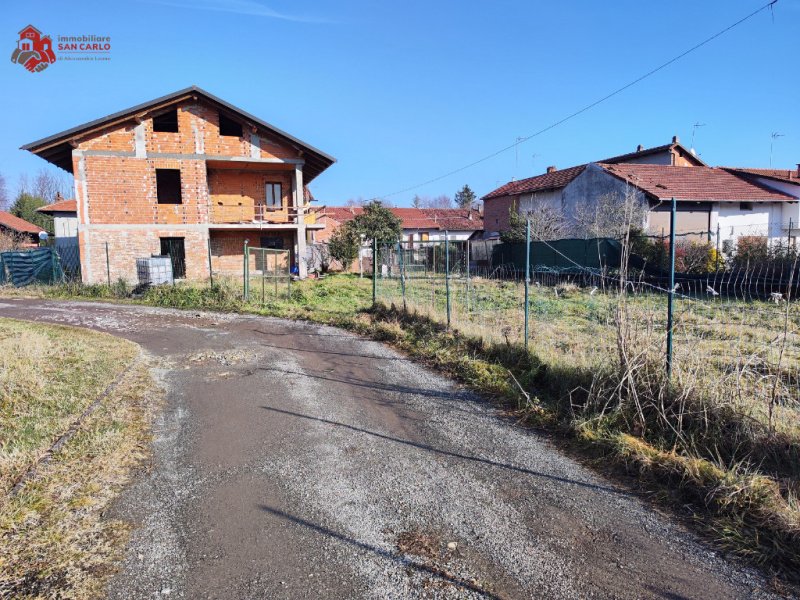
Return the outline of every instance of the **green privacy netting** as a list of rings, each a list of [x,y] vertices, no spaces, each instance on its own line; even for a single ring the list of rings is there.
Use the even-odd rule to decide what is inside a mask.
[[[63,272],[57,255],[52,248],[40,248],[32,250],[4,252],[0,253],[0,283],[6,283],[9,278],[15,287],[20,287],[35,283],[54,283],[63,279]]]
[[[530,264],[536,269],[570,270],[575,268],[579,271],[619,267],[621,255],[621,244],[616,240],[608,238],[595,238],[591,239],[565,239],[545,242],[539,241],[531,241]],[[496,264],[513,264],[520,270],[524,270],[525,262],[525,243],[501,243],[494,247],[492,261]]]

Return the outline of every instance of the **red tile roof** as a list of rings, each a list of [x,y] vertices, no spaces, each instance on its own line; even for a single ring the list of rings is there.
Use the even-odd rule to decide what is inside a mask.
[[[77,203],[75,199],[63,199],[54,203],[35,209],[39,212],[50,214],[56,212],[77,212]]]
[[[751,175],[769,178],[791,183],[796,185],[800,185],[800,174],[798,170],[776,169],[746,168],[725,167],[721,167],[727,171],[742,175]]]
[[[36,225],[5,211],[0,211],[0,226],[22,233],[37,234],[45,231],[45,230]]]
[[[547,191],[563,188],[582,173],[587,165],[583,164],[508,183],[485,195],[483,199],[491,199],[497,197]],[[609,163],[616,163],[664,152],[672,151],[677,149],[685,156],[696,162],[698,166],[705,166],[704,162],[678,142],[673,141],[672,143],[640,150],[604,159],[596,162]]]
[[[558,189],[565,187],[567,185],[584,171],[586,165],[579,165],[579,166],[558,170],[518,181],[512,181],[498,188],[484,196],[484,200],[509,195],[513,195]]]
[[[425,229],[463,231],[483,231],[483,217],[478,211],[465,209],[428,209],[406,208],[390,208],[391,212],[401,220],[404,229]],[[363,212],[363,207],[329,207],[325,209],[325,216],[340,223],[351,220],[357,215]]]
[[[660,165],[622,163],[624,164],[600,164],[599,166],[608,172],[632,184],[656,199],[667,200],[674,197],[678,200],[705,201],[733,201],[768,202],[797,200],[792,196],[766,187],[721,168],[668,166]]]

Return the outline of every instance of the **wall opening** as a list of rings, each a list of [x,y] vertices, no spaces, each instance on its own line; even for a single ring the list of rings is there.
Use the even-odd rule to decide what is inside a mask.
[[[182,204],[180,169],[156,169],[157,200],[159,204]]]
[[[184,237],[162,237],[160,240],[160,249],[162,255],[168,255],[171,260],[173,275],[174,278],[179,279],[185,278],[186,274],[185,249]]]
[[[153,130],[156,132],[171,132],[175,133],[179,132],[178,121],[178,115],[177,108],[176,108],[153,117]]]
[[[228,117],[222,113],[219,113],[219,131],[221,136],[226,136],[243,137],[243,129],[241,123],[238,122]]]

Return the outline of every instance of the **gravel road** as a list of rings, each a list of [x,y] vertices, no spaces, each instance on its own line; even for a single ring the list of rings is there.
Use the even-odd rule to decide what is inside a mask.
[[[113,598],[769,598],[765,582],[757,573],[724,559],[697,538],[620,487],[566,457],[543,436],[517,427],[488,403],[383,345],[332,328],[275,319],[104,304],[29,300],[0,301],[0,316],[89,327],[131,339],[162,360],[156,375],[167,391],[167,403],[155,425],[152,458],[112,511],[137,525],[126,559],[108,592]]]

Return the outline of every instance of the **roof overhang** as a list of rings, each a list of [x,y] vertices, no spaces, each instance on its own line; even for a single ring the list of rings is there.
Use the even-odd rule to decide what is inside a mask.
[[[21,149],[29,151],[72,174],[72,151],[83,137],[102,129],[131,122],[138,122],[155,112],[186,100],[203,100],[212,105],[222,112],[245,122],[246,125],[269,132],[270,136],[285,144],[296,148],[301,155],[304,163],[304,180],[309,182],[334,163],[336,159],[274,126],[196,86],[192,86],[181,90],[60,132],[22,146]]]

